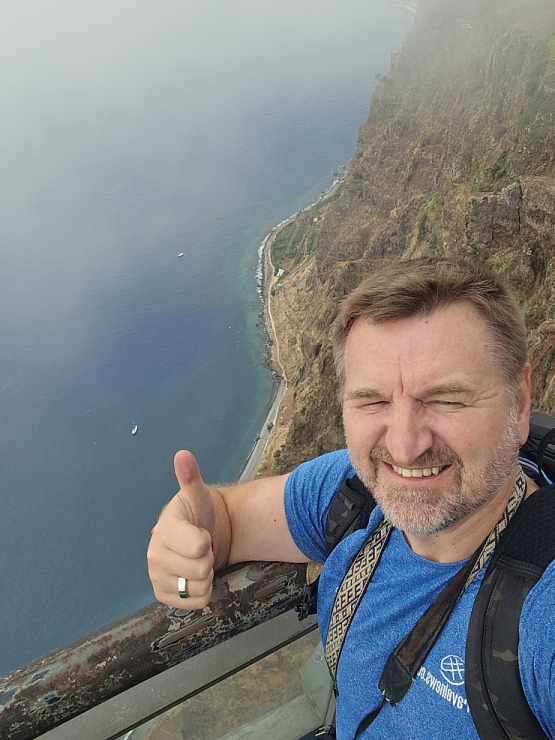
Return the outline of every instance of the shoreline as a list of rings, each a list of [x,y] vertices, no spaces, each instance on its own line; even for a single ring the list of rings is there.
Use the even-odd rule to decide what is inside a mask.
[[[272,428],[275,423],[282,399],[285,393],[286,387],[283,381],[279,378],[270,406],[269,410],[265,418],[263,426],[258,437],[255,441],[242,469],[241,470],[237,479],[238,482],[250,480],[256,477]]]
[[[261,312],[267,339],[267,348],[266,363],[276,379],[276,384],[270,404],[261,429],[245,462],[238,476],[238,481],[245,481],[256,477],[269,439],[270,433],[276,421],[282,399],[287,389],[287,381],[283,367],[279,360],[279,344],[271,311],[270,298],[272,288],[276,280],[275,273],[271,259],[271,247],[277,234],[298,215],[298,211],[278,224],[266,235],[258,250],[259,260],[257,275],[258,290],[261,303]],[[277,354],[277,368],[272,360],[272,348]]]
[[[259,434],[255,439],[253,446],[244,463],[237,477],[237,481],[245,481],[256,477],[272,430],[276,422],[282,400],[288,387],[285,371],[280,359],[279,348],[279,342],[271,309],[271,290],[277,279],[271,257],[271,249],[275,238],[283,228],[293,221],[298,215],[307,211],[331,196],[343,181],[347,170],[343,167],[343,172],[335,178],[330,186],[323,191],[315,201],[289,216],[275,226],[271,230],[262,241],[258,250],[259,260],[256,274],[257,282],[257,290],[260,296],[262,316],[267,337],[267,363],[276,379],[276,386]]]

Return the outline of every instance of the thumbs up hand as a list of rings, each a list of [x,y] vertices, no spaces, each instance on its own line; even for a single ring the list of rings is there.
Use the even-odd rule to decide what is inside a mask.
[[[149,574],[156,598],[167,605],[182,609],[199,609],[207,605],[211,595],[214,575],[214,557],[212,536],[216,526],[216,512],[212,490],[203,482],[196,458],[189,451],[179,451],[174,458],[174,467],[180,490],[164,509],[153,531],[147,555]]]
[[[211,597],[214,571],[236,563],[256,560],[300,562],[307,562],[306,556],[298,549],[289,530],[286,518],[284,498],[287,475],[260,478],[230,486],[210,487],[204,483],[196,460],[190,452],[182,451],[175,454],[174,465],[180,490],[163,510],[153,531],[147,555],[149,574],[157,600],[170,606],[182,609],[200,609],[207,605]]]
[[[174,467],[180,490],[178,495],[183,505],[184,512],[187,512],[187,520],[198,528],[206,530],[211,536],[214,531],[216,523],[216,515],[211,490],[203,481],[198,464],[193,454],[187,451],[180,451],[174,457]]]

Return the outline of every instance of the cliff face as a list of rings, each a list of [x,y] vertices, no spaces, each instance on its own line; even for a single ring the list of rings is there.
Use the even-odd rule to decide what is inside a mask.
[[[555,413],[555,99],[555,4],[549,0],[420,0],[414,24],[402,50],[394,56],[390,73],[380,81],[372,101],[369,117],[360,130],[357,148],[338,194],[289,225],[276,239],[273,251],[274,265],[286,271],[273,292],[272,303],[282,361],[290,387],[265,457],[264,471],[284,471],[309,456],[343,445],[328,334],[340,298],[384,260],[429,254],[462,255],[490,264],[519,293],[530,330],[530,357],[534,371],[534,406]]]

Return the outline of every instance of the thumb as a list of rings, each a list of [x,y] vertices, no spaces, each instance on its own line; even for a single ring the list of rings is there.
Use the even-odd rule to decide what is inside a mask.
[[[191,522],[197,526],[206,529],[210,535],[214,534],[216,521],[215,509],[210,489],[203,481],[197,461],[191,452],[183,450],[176,453],[174,460],[174,468],[180,490],[178,495],[189,510],[191,515]]]

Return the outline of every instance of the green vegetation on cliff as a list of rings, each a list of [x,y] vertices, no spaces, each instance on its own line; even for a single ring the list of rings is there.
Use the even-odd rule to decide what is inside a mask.
[[[275,265],[286,271],[276,300],[284,317],[277,328],[290,382],[285,414],[277,421],[283,431],[269,448],[267,468],[284,471],[306,457],[341,445],[343,440],[328,334],[340,298],[383,261],[427,254],[461,255],[487,263],[518,292],[528,319],[535,406],[555,413],[555,4],[550,0],[468,0],[464,3],[444,0],[420,0],[414,24],[401,52],[394,57],[390,73],[380,79],[341,190],[334,199],[301,214],[278,235],[272,253]],[[306,348],[321,347],[317,357]]]

